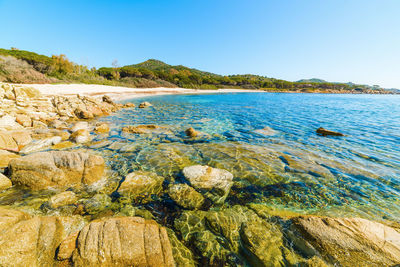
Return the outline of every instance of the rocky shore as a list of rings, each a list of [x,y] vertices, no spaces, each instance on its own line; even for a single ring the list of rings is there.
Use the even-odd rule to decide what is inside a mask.
[[[101,144],[92,141],[98,136],[107,136],[101,142],[107,142],[110,126],[96,119],[125,108],[137,109],[130,103],[124,105],[116,103],[108,96],[78,96],[42,95],[37,89],[0,83],[0,200],[0,266],[259,266],[392,266],[400,263],[400,223],[388,221],[377,222],[359,218],[336,218],[299,214],[276,210],[262,204],[248,203],[228,205],[227,200],[232,194],[235,179],[234,170],[200,165],[181,166],[172,179],[144,170],[130,172],[124,177],[116,176],[105,159],[85,144],[95,147]],[[120,130],[126,134],[143,135],[166,130],[160,125],[127,125]],[[156,197],[162,198],[161,205],[153,205],[151,210],[141,208],[144,203],[153,203]],[[185,133],[191,138],[202,138],[202,134],[191,128]],[[27,200],[14,206],[14,195]],[[137,108],[152,108],[150,103],[145,102]],[[176,159],[171,152],[170,160]]]

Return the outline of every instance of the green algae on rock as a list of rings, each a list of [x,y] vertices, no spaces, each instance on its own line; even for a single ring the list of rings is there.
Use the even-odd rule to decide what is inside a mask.
[[[142,171],[139,171],[128,174],[123,181],[118,189],[118,192],[123,195],[125,195],[134,199],[140,197],[143,199],[148,199],[152,194],[156,195],[160,193],[162,189],[162,185],[164,180],[164,178],[153,173],[149,172]]]
[[[184,208],[189,209],[196,209],[201,208],[205,201],[204,197],[193,188],[190,186],[186,184],[174,184],[170,186],[168,190],[168,194],[176,203]]]

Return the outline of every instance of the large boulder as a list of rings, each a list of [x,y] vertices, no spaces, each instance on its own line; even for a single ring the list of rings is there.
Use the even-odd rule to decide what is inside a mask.
[[[139,197],[143,198],[147,198],[154,194],[157,194],[161,192],[164,178],[153,173],[149,172],[142,171],[139,171],[128,174],[125,179],[121,184],[118,190],[118,192],[129,197],[135,198]]]
[[[205,194],[205,195],[216,203],[222,203],[226,198],[229,193],[231,187],[233,183],[233,175],[229,172],[225,170],[211,167],[209,166],[195,165],[193,166],[185,167],[182,172],[184,176],[190,183],[194,188],[202,190]]]
[[[0,208],[0,265],[3,266],[56,266],[57,262],[55,258],[57,248],[64,239],[73,233],[78,231],[82,228],[84,223],[81,217],[76,216],[70,217],[46,217],[32,216],[19,211]]]
[[[303,254],[316,255],[320,255],[329,263],[339,266],[393,266],[400,263],[400,232],[398,228],[396,229],[380,223],[358,218],[334,218],[311,216],[300,216],[291,219],[293,233],[291,238],[294,245],[303,250]]]
[[[157,267],[168,266],[175,266],[171,246],[166,229],[160,226],[154,221],[136,217],[117,217],[115,218],[106,218],[99,220],[93,221],[82,229],[79,234],[75,234],[68,238],[60,245],[57,257],[60,260],[67,259],[71,259],[74,266],[153,266]]]
[[[49,152],[41,152],[32,154],[16,159],[11,160],[9,164],[10,176],[13,184],[22,185],[35,190],[45,189],[50,187],[55,188],[80,187],[82,184],[89,185],[101,179],[104,171],[104,161],[102,157],[86,153],[78,152],[55,151]]]

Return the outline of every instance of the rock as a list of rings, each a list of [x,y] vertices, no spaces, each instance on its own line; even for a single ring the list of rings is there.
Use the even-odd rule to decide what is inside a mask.
[[[273,136],[277,134],[277,132],[273,129],[267,126],[262,129],[258,129],[253,132],[255,132],[259,134],[261,134],[267,136]]]
[[[74,192],[70,191],[66,191],[52,196],[48,202],[48,205],[52,208],[57,208],[61,206],[74,204],[77,200],[76,194]]]
[[[135,107],[135,104],[133,103],[125,103],[124,106],[124,108],[131,108]]]
[[[32,126],[32,122],[30,117],[26,115],[20,114],[16,116],[16,122],[25,127],[30,127]]]
[[[46,129],[47,127],[48,126],[44,123],[40,121],[34,120],[32,122],[32,127],[36,129]]]
[[[93,119],[94,117],[94,115],[90,112],[86,110],[79,108],[77,108],[74,112],[75,115],[80,119]]]
[[[139,108],[146,108],[152,106],[152,104],[148,102],[143,102],[139,104]]]
[[[67,128],[67,126],[65,122],[57,119],[53,119],[55,120],[50,121],[48,125],[49,127],[57,129],[63,129]]]
[[[4,116],[0,118],[0,129],[5,130],[16,130],[23,129],[23,126],[16,122],[16,118],[10,115],[4,115]]]
[[[75,143],[68,141],[63,141],[65,142],[61,142],[52,146],[51,149],[56,150],[60,150],[72,147],[76,145]]]
[[[195,166],[185,167],[182,172],[184,176],[190,183],[194,188],[202,190],[206,192],[206,196],[218,204],[223,202],[226,198],[229,193],[231,187],[233,183],[233,175],[229,172],[225,170],[221,169],[214,168],[207,166],[197,165],[193,165]]]
[[[204,197],[193,188],[186,184],[175,184],[171,186],[170,185],[168,192],[168,194],[176,203],[184,208],[189,209],[197,209],[201,207],[204,203]]]
[[[95,128],[95,132],[98,133],[108,133],[110,130],[110,128],[108,124],[106,123],[102,123],[98,125]]]
[[[71,129],[70,131],[72,132],[72,133],[82,129],[87,130],[88,130],[89,127],[87,122],[83,122],[82,121],[78,122],[75,124],[74,125]]]
[[[303,249],[303,253],[310,256],[319,254],[329,263],[333,265],[350,266],[393,266],[400,262],[400,231],[380,223],[358,218],[334,218],[310,216],[300,216],[291,219],[292,225],[294,232],[291,236],[291,241],[296,246]]]
[[[172,230],[167,228],[167,232],[169,237],[170,243],[171,241],[172,251],[173,257],[176,263],[176,266],[195,267],[196,265],[191,251],[177,238],[175,234]]]
[[[8,152],[10,151],[2,150],[0,148],[0,168],[3,168],[8,166],[10,160],[15,158],[19,158],[21,156],[19,155],[14,153]]]
[[[84,209],[86,213],[91,215],[100,213],[101,212],[105,210],[109,207],[110,207],[112,203],[111,201],[111,197],[105,194],[100,193],[93,196],[93,197],[89,199],[85,199],[81,201],[80,202],[84,205]]]
[[[5,150],[16,152],[20,151],[19,150],[18,146],[14,139],[13,139],[11,135],[5,132],[0,132],[0,149]]]
[[[193,128],[191,127],[185,130],[185,134],[189,137],[193,137],[192,138],[197,136],[198,134],[198,132]]]
[[[157,194],[161,192],[162,188],[162,184],[164,180],[164,178],[150,172],[141,171],[137,171],[129,174],[125,178],[125,179],[121,184],[118,190],[118,192],[124,195],[134,198],[140,197],[147,198],[153,194]]]
[[[11,187],[12,187],[12,184],[10,179],[4,175],[0,173],[0,191],[2,191]]]
[[[30,153],[42,151],[48,149],[53,145],[60,143],[62,140],[63,139],[59,136],[52,136],[54,137],[44,138],[46,139],[37,140],[33,141],[21,149],[20,153],[23,154],[28,154]]]
[[[82,229],[78,234],[73,234],[60,244],[60,248],[58,258],[66,259],[70,258],[72,262],[73,266],[152,266],[156,267],[169,266],[175,266],[171,246],[166,229],[160,226],[154,221],[136,217],[119,217],[115,218],[105,218],[93,221]]]
[[[337,132],[332,131],[324,129],[324,128],[321,127],[316,130],[317,135],[318,134],[324,136],[344,136],[344,134]]]
[[[136,126],[127,126],[122,128],[122,131],[125,132],[137,134],[144,134],[153,132],[153,131],[161,128],[160,126],[154,125],[140,125]]]
[[[111,98],[112,97],[110,97],[106,95],[105,94],[102,98],[102,101],[110,104],[114,104],[114,103]]]
[[[0,266],[58,266],[55,257],[57,248],[60,243],[67,238],[70,234],[78,231],[82,228],[84,223],[81,217],[77,216],[65,217],[46,217],[32,216],[19,211],[0,208],[0,215],[1,227],[0,238]]]
[[[78,152],[55,151],[49,152],[41,152],[32,154],[16,159],[11,160],[9,164],[10,176],[13,184],[23,185],[33,190],[37,190],[46,189],[51,187],[56,188],[79,187],[83,184],[89,185],[101,179],[104,171],[104,161],[102,157],[86,153]]]
[[[2,87],[4,91],[4,98],[11,100],[15,100],[15,95],[13,89],[13,87],[9,84],[3,84]]]
[[[83,129],[81,129],[74,132],[70,135],[70,140],[71,140],[77,143],[85,143],[90,141],[90,134],[87,130]]]
[[[40,91],[34,88],[30,87],[24,87],[14,86],[13,90],[15,95],[16,99],[21,98],[37,98],[41,96],[41,95]]]
[[[26,131],[14,131],[10,133],[12,134],[11,135],[14,140],[18,146],[20,148],[21,148],[32,142],[32,139],[30,133]]]
[[[259,220],[260,221],[251,221],[243,225],[243,229],[241,231],[241,238],[243,242],[246,256],[249,262],[254,266],[284,266],[283,257],[281,249],[283,246],[283,240],[282,233],[275,227],[273,225]]]

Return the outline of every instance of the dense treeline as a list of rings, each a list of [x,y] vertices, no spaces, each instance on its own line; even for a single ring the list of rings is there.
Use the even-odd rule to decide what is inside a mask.
[[[0,49],[0,56],[10,56],[26,62],[35,70],[49,77],[62,81],[119,85],[134,87],[175,87],[207,89],[226,88],[262,89],[275,90],[299,90],[303,91],[324,90],[354,90],[363,91],[372,89],[380,91],[379,87],[374,86],[373,88],[365,85],[357,85],[349,83],[331,83],[316,79],[293,82],[256,75],[234,75],[224,76],[198,70],[179,65],[177,66],[172,66],[157,60],[151,59],[139,64],[120,67],[104,67],[97,70],[96,68],[89,69],[85,66],[76,64],[72,62],[64,55],[54,55],[50,57],[27,51],[19,50],[14,48],[10,50],[4,49]]]

